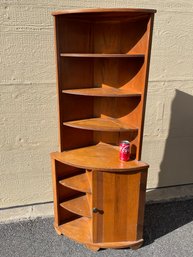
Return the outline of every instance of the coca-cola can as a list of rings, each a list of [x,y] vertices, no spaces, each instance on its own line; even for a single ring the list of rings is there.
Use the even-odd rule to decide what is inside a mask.
[[[124,161],[128,161],[130,158],[130,142],[126,140],[122,141],[121,140],[119,147],[120,145],[120,160]]]

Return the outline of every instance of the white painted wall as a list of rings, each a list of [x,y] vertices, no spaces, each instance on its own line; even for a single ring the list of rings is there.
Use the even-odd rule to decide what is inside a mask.
[[[158,9],[155,20],[149,86],[144,135],[143,160],[150,164],[148,183],[149,189],[163,186],[193,183],[193,42],[193,2],[187,0],[153,1],[147,1],[143,0],[133,1],[124,0],[96,1],[87,0],[83,1],[37,0],[0,0],[0,144],[0,208],[43,202],[52,201],[52,189],[49,153],[58,149],[57,142],[57,113],[53,35],[53,19],[50,11],[62,9],[98,7],[137,7]],[[162,197],[167,199],[167,190]]]

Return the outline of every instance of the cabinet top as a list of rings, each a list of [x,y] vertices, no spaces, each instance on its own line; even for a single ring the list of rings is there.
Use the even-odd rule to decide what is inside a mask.
[[[118,12],[129,13],[156,13],[156,11],[155,9],[151,9],[133,8],[89,8],[87,9],[68,9],[56,11],[52,12],[53,17],[54,16],[58,15],[71,14],[88,13],[114,13]]]
[[[51,154],[52,158],[56,160],[65,164],[83,169],[92,170],[104,171],[113,172],[131,172],[137,170],[145,170],[150,166],[142,161],[133,160],[125,161],[120,161],[119,156],[119,146],[116,146],[100,142],[96,145],[89,146],[61,152],[56,152]]]

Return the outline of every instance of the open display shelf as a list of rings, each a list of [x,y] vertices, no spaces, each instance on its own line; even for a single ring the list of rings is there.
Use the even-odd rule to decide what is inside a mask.
[[[102,54],[90,53],[92,54],[88,53],[86,54],[78,53],[61,53],[60,56],[63,57],[74,57],[91,58],[97,58],[95,57],[100,58],[144,58],[144,54]]]
[[[135,90],[130,88],[131,89],[124,90],[113,88],[84,88],[80,89],[76,89],[66,90],[61,91],[66,94],[79,95],[86,96],[90,96],[107,97],[140,97],[141,95],[141,93],[136,91]]]
[[[85,173],[83,174],[82,174],[74,176],[67,178],[64,179],[59,181],[60,185],[61,183],[62,185],[78,191],[83,192],[91,193],[91,188],[88,181],[87,175]]]
[[[82,196],[72,199],[68,200],[60,204],[60,206],[70,211],[71,212],[78,214],[78,215],[86,217],[91,218],[91,210],[90,210],[87,198],[87,196]]]
[[[117,248],[130,247],[137,250],[143,242],[143,226],[147,172],[149,165],[141,161],[144,120],[153,25],[155,10],[139,9],[90,9],[57,11],[53,13],[55,20],[55,31],[58,99],[59,123],[59,152],[51,153],[54,197],[54,211],[55,217],[54,226],[58,234],[63,234],[76,241],[85,244],[89,249],[96,250],[100,248]],[[128,162],[120,161],[119,156],[119,144],[121,140],[129,140],[131,147],[131,158]]]
[[[63,123],[64,125],[76,128],[80,128],[89,130],[104,131],[112,131],[116,132],[127,131],[137,130],[138,129],[131,126],[129,128],[128,125],[125,124],[120,122],[119,120],[106,118],[92,118],[90,119],[86,119],[82,120],[65,122]]]

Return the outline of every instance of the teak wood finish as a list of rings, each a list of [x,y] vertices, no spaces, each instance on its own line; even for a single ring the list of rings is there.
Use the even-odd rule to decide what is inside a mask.
[[[78,89],[64,90],[61,92],[68,94],[81,95],[86,96],[90,96],[107,97],[139,97],[141,96],[140,92],[135,91],[137,90],[131,89],[124,90],[113,88],[86,88],[84,89]]]
[[[90,9],[57,11],[53,13],[55,20],[55,34],[59,123],[59,142],[60,152],[51,153],[54,200],[54,211],[55,217],[54,226],[58,234],[63,234],[76,241],[85,244],[88,248],[96,251],[100,248],[117,248],[130,247],[136,250],[143,242],[143,223],[146,185],[148,165],[141,161],[142,142],[150,56],[154,14],[156,10],[136,9],[124,9]],[[131,144],[131,161],[125,162],[119,160],[119,144],[121,140],[129,140]]]

